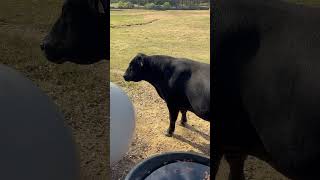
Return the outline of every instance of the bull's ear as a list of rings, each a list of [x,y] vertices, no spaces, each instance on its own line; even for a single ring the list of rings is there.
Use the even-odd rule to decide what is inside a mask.
[[[97,0],[88,0],[89,5],[90,9],[94,12],[97,12],[102,14],[106,13],[105,10],[104,4],[103,4],[106,0],[105,1]]]
[[[107,12],[105,12],[106,7],[105,3],[106,1],[107,0],[103,1],[98,0],[98,9],[99,13],[103,14]]]
[[[143,67],[144,63],[144,58],[142,56],[139,61],[140,68],[141,67]]]
[[[139,63],[140,67],[143,67],[145,59],[145,55],[141,56],[140,57]]]
[[[138,53],[135,58],[138,65],[141,67],[143,66],[145,57],[146,57],[146,55],[142,53]]]
[[[139,60],[139,63],[140,67],[143,67],[144,63],[144,60],[146,55],[142,53],[138,53],[137,56]]]

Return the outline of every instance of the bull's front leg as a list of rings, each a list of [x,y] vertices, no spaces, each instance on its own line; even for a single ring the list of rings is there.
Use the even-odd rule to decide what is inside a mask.
[[[180,111],[182,115],[181,118],[181,126],[185,127],[187,123],[187,116],[186,115],[187,111],[183,110]]]
[[[178,109],[169,105],[168,106],[169,112],[170,124],[168,129],[165,135],[169,137],[171,137],[172,136],[175,129],[175,125],[179,111]]]

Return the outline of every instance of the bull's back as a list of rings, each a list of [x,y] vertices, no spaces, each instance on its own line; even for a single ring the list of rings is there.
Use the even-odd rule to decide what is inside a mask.
[[[164,97],[167,103],[172,103],[179,108],[190,111],[194,113],[201,118],[205,120],[209,120],[210,114],[210,65],[208,64],[202,63],[188,59],[182,58],[177,58],[166,56],[161,56],[153,56],[159,59],[163,59],[164,66],[173,71],[167,83],[169,88],[165,90],[169,96]],[[164,87],[160,87],[160,89],[165,89]]]

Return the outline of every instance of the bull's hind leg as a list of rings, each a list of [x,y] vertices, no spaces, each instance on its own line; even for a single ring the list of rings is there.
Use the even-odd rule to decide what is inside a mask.
[[[187,116],[186,115],[187,111],[184,110],[180,110],[181,114],[182,114],[181,119],[181,126],[185,127],[187,123]]]
[[[241,153],[235,152],[231,152],[233,153],[227,153],[225,154],[225,158],[228,163],[230,167],[230,169],[229,180],[245,180],[244,171],[244,163],[246,159],[247,155]]]
[[[170,124],[168,129],[165,135],[169,137],[171,137],[172,136],[175,129],[175,125],[179,111],[177,108],[173,107],[172,107],[168,105],[170,120]]]

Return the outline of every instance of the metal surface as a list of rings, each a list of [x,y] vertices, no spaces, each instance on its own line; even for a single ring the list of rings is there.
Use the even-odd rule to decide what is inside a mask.
[[[177,162],[166,165],[165,165],[151,173],[150,175],[145,178],[145,180],[153,180],[157,179],[161,180],[164,179],[185,180],[203,180],[208,179],[208,175],[210,175],[210,167],[199,163],[191,162],[186,162],[180,161],[182,162]]]
[[[0,64],[0,142],[1,146],[0,151],[0,167],[1,171],[0,175],[0,179],[15,180],[72,180],[78,179],[79,172],[78,169],[78,160],[71,133],[65,126],[63,117],[54,104],[46,95],[29,80],[19,73],[12,69]]]
[[[204,180],[210,173],[210,159],[206,156],[194,153],[184,152],[170,152],[157,155],[153,156],[141,162],[134,167],[128,174],[124,180],[147,180],[168,179],[169,176],[171,179],[184,180],[190,180],[196,176],[201,176]],[[187,174],[185,173],[189,170],[193,171],[198,171],[195,176],[189,173]],[[190,162],[188,163],[182,163],[184,162]]]
[[[134,107],[130,99],[126,93],[118,86],[110,81],[110,163],[112,164],[120,160],[125,154],[128,150],[132,141],[134,135],[135,127],[135,112]]]

